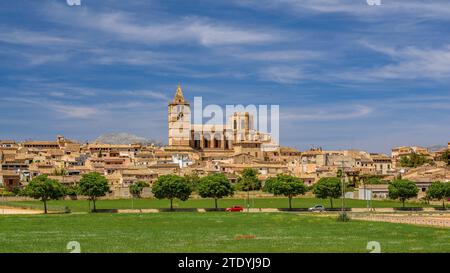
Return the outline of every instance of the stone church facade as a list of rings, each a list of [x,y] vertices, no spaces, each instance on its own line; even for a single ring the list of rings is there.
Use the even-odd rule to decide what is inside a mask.
[[[277,146],[272,140],[269,134],[260,132],[254,129],[254,120],[253,115],[248,112],[235,112],[229,118],[227,123],[223,124],[191,124],[191,107],[189,102],[185,100],[181,86],[178,86],[174,98],[168,105],[168,142],[170,150],[191,150],[200,152],[205,151],[243,152],[247,149],[258,150],[264,150],[265,147],[272,147]],[[255,152],[256,157],[263,156],[261,151],[259,155]]]

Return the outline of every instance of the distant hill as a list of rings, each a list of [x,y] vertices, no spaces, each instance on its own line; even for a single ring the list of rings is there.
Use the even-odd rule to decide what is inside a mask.
[[[153,144],[156,146],[165,146],[163,145],[165,144],[160,141],[153,140],[127,133],[110,133],[108,134],[104,134],[100,136],[92,142],[98,143],[113,144],[133,144],[137,143],[146,144]]]
[[[443,145],[433,145],[426,148],[429,149],[427,150],[434,152],[441,150],[445,148],[447,148],[447,146]]]

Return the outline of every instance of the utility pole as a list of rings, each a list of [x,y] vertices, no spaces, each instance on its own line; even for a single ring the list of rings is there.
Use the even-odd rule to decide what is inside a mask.
[[[340,177],[341,183],[341,211],[342,215],[344,213],[345,195],[345,182],[344,184],[345,177],[344,164],[344,160],[342,160],[340,161],[341,165],[341,169],[340,167],[341,173]]]

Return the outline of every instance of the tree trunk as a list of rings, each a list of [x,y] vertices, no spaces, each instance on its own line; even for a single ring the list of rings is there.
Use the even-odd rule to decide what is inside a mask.
[[[93,211],[96,212],[96,200],[94,196],[93,201],[93,207],[94,205]]]
[[[402,199],[402,205],[404,209],[405,207],[405,199]]]
[[[331,209],[332,207],[333,209],[333,198],[330,198]]]
[[[292,210],[292,203],[291,205],[292,197],[290,196],[288,196],[289,202],[289,210]]]
[[[445,210],[446,209],[445,202],[445,197],[443,200],[443,209]]]
[[[215,200],[215,210],[219,209],[218,208],[217,198],[213,199]]]
[[[47,202],[44,198],[43,203],[44,201],[44,212],[46,215],[48,211],[47,210]]]
[[[170,199],[170,210],[173,210],[173,199]]]

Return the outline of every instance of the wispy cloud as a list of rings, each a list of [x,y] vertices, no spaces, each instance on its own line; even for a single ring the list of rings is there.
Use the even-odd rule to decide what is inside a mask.
[[[149,23],[145,21],[136,20],[133,15],[125,12],[108,12],[94,11],[86,9],[78,13],[69,12],[66,8],[59,5],[53,4],[51,9],[48,10],[48,15],[60,21],[64,18],[69,24],[93,30],[100,31],[105,34],[109,34],[122,40],[140,42],[146,44],[162,44],[169,43],[173,44],[188,43],[196,43],[206,46],[243,44],[260,44],[280,40],[281,36],[277,31],[265,29],[250,28],[245,26],[235,25],[223,22],[214,21],[210,19],[193,16],[188,16],[171,20],[159,18],[157,22]]]
[[[343,120],[359,118],[365,117],[371,114],[374,110],[372,107],[364,105],[351,105],[317,105],[313,107],[283,108],[279,117],[283,120],[290,121],[322,121]]]
[[[149,90],[133,90],[131,91],[126,91],[120,92],[124,95],[130,96],[138,98],[148,98],[160,100],[166,102],[170,101],[170,98],[166,93]]]
[[[397,48],[365,42],[361,43],[368,48],[384,55],[390,58],[390,63],[371,68],[361,69],[357,71],[348,70],[335,75],[339,78],[356,81],[403,80],[425,79],[440,80],[449,80],[450,70],[450,45],[439,48],[419,48],[410,46],[408,47]]]
[[[436,19],[449,20],[450,16],[450,3],[445,0],[426,1],[420,0],[381,0],[382,5],[376,6],[372,6],[368,5],[366,0],[280,0],[276,1],[264,0],[247,0],[241,1],[234,1],[237,5],[266,10],[274,9],[301,16],[313,14],[321,14],[338,13],[350,15],[362,20],[380,20],[391,16],[394,14],[402,15],[402,18],[407,17],[418,19],[431,18]]]
[[[67,44],[75,45],[81,43],[77,40],[69,37],[65,37],[60,35],[53,35],[42,32],[32,31],[18,28],[14,29],[8,29],[3,26],[0,30],[2,34],[0,37],[0,42],[15,44],[34,46],[48,46],[69,45]]]
[[[29,98],[21,98],[9,97],[0,99],[2,101],[19,104],[22,103],[30,104],[36,106],[45,107],[42,109],[48,109],[56,112],[64,117],[69,118],[80,118],[82,119],[95,118],[95,114],[96,115],[102,111],[96,106],[76,105],[68,104],[63,102],[53,101],[45,99]]]
[[[260,78],[265,81],[271,81],[283,84],[291,84],[296,83],[305,78],[305,75],[301,68],[292,66],[274,66],[265,68],[260,71]]]

